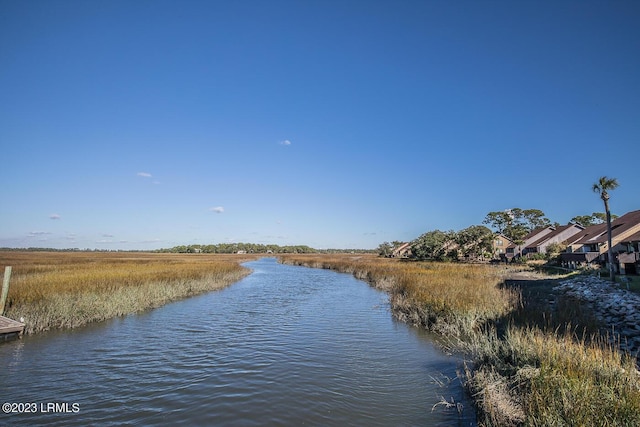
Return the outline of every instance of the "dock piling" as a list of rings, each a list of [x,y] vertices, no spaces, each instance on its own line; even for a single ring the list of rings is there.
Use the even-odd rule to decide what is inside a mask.
[[[0,296],[0,339],[5,340],[15,336],[21,337],[25,327],[24,323],[13,320],[3,316],[4,310],[9,288],[9,284],[12,267],[6,265],[5,269],[1,295]]]
[[[2,293],[0,297],[0,316],[4,314],[5,305],[8,293],[10,279],[12,268],[10,265],[5,267],[2,289]]]

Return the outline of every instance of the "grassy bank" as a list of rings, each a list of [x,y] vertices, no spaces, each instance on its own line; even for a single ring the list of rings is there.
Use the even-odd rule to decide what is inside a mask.
[[[244,277],[250,272],[238,264],[245,259],[234,255],[158,254],[148,253],[68,252],[38,252],[2,251],[0,255],[0,269],[12,265],[12,274],[5,312],[6,316],[15,319],[23,319],[26,324],[25,333],[33,333],[56,328],[74,328],[91,322],[103,320],[160,306],[169,302],[224,287]]]
[[[284,255],[279,257],[286,263],[332,269],[351,274],[360,279],[367,281],[377,288],[389,292],[394,315],[401,320],[452,336],[460,337],[478,329],[489,320],[504,316],[518,303],[519,293],[513,290],[499,288],[498,284],[505,280],[500,271],[487,265],[465,265],[449,263],[403,262],[393,259],[380,258],[374,255]]]
[[[471,355],[463,380],[477,404],[480,426],[579,426],[592,425],[625,426],[640,425],[640,381],[635,358],[621,352],[595,333],[596,329],[575,329],[567,321],[590,324],[588,313],[581,313],[575,302],[556,299],[553,310],[544,304],[551,289],[550,280],[542,279],[543,284],[535,292],[508,285],[507,277],[519,273],[495,266],[406,262],[360,255],[338,256],[287,255],[280,258],[286,263],[333,269],[351,274],[389,292],[393,313],[398,318],[429,329],[447,338],[449,343]],[[522,285],[538,281],[522,280],[509,282]],[[522,300],[536,295],[536,301]]]

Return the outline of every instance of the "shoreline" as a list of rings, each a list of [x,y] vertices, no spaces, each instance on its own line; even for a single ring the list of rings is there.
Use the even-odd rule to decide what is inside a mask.
[[[562,290],[560,284],[565,278],[521,271],[495,273],[502,278],[496,286],[508,293],[517,292],[519,296],[507,313],[493,317],[457,313],[436,297],[419,292],[407,293],[401,268],[395,273],[388,268],[391,264],[383,259],[363,261],[355,258],[341,260],[309,256],[288,256],[281,262],[318,268],[326,268],[350,274],[389,294],[392,311],[397,318],[438,334],[453,351],[459,351],[470,357],[459,377],[475,405],[479,425],[513,426],[528,425],[590,425],[594,423],[605,425],[634,425],[640,415],[640,375],[635,357],[619,347],[619,341],[599,334],[602,325],[588,306]],[[439,264],[424,264],[423,284],[439,280],[428,271]],[[477,278],[477,285],[487,279]],[[454,280],[449,286],[457,286]],[[465,265],[457,264],[462,270]]]
[[[59,329],[70,329],[159,307],[172,302],[224,288],[233,284],[250,274],[251,270],[239,264],[257,258],[253,256],[211,255],[176,255],[154,254],[85,253],[19,252],[0,253],[0,265],[14,265],[4,316],[25,322],[24,336]]]
[[[93,323],[138,313],[157,308],[173,302],[210,292],[222,289],[235,283],[252,273],[248,268],[245,272],[230,274],[224,277],[212,279],[208,278],[181,282],[149,283],[133,288],[120,289],[110,293],[87,293],[71,295],[56,295],[35,303],[22,305],[6,311],[6,316],[12,318],[24,319],[25,326],[24,335],[31,335],[52,330],[71,329],[84,326]]]
[[[610,425],[632,425],[640,411],[640,376],[633,356],[619,348],[620,343],[599,335],[602,325],[588,305],[562,288],[574,279],[499,267],[457,264],[400,262],[371,256],[335,255],[275,255],[281,263],[333,270],[349,274],[388,294],[393,317],[437,334],[437,345],[469,357],[459,378],[475,403],[479,425],[555,425],[562,424],[587,425],[596,419]],[[182,256],[103,254],[65,256],[43,254],[16,256],[18,273],[10,291],[7,316],[25,317],[29,334],[55,329],[72,328],[161,306],[170,302],[226,287],[247,276],[251,271],[239,263],[263,256],[181,255]]]

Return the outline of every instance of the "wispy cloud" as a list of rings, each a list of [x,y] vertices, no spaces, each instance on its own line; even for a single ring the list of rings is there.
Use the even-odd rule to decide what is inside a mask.
[[[274,240],[284,240],[288,239],[288,236],[284,235],[266,235],[264,236],[263,237],[264,241],[268,242]]]
[[[139,172],[138,171],[137,176],[148,178],[150,178],[153,176],[149,173],[145,172]]]
[[[162,242],[162,240],[158,238],[154,238],[154,239],[143,240],[138,243],[146,243],[144,244],[151,243],[157,243]]]
[[[61,219],[61,216],[59,214],[53,213],[55,214],[52,214],[48,217],[52,220],[57,220]]]
[[[288,146],[292,144],[292,142],[290,140],[286,139],[279,142],[280,145]]]
[[[53,234],[51,232],[43,231],[31,231],[30,233],[29,231],[29,236],[31,237],[47,235]]]
[[[115,236],[112,234],[104,233],[106,234],[102,234],[102,237],[107,238],[111,238]]]
[[[212,207],[208,209],[213,212],[214,212],[219,214],[224,212],[224,207],[220,206],[216,207]]]
[[[49,238],[53,233],[45,231],[32,231],[28,233],[27,239],[35,239],[35,240],[40,242],[44,242],[49,240]]]

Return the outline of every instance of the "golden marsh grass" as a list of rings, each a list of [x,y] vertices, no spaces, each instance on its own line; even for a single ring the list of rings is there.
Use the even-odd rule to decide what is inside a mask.
[[[500,289],[498,285],[504,281],[504,270],[488,265],[420,262],[407,262],[396,259],[380,258],[374,255],[281,255],[282,262],[321,268],[328,268],[351,274],[358,278],[369,282],[376,287],[389,292],[394,313],[399,319],[437,331],[443,328],[447,333],[459,336],[473,332],[489,320],[503,317],[518,304],[519,295],[516,291],[508,289]]]
[[[568,328],[566,332],[544,332],[535,328],[523,328],[511,326],[503,337],[498,337],[494,331],[485,336],[480,336],[474,346],[475,368],[466,370],[467,384],[474,396],[482,416],[481,425],[582,426],[598,425],[615,426],[628,426],[639,425],[640,417],[640,374],[636,367],[636,358],[621,352],[602,337],[587,340],[579,337]]]
[[[55,328],[74,327],[159,306],[171,301],[227,286],[245,276],[249,271],[238,264],[246,258],[235,255],[172,254],[109,252],[48,252],[0,251],[0,269],[12,265],[12,274],[5,312],[6,316],[16,319],[24,318],[26,324],[25,333],[31,333]]]

